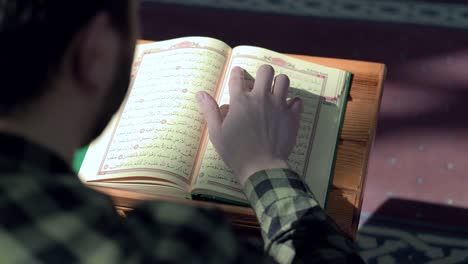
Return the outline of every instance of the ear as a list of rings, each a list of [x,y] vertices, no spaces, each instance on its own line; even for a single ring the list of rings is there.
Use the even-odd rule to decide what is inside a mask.
[[[94,96],[105,95],[110,88],[110,84],[113,80],[117,62],[118,54],[118,34],[112,26],[109,16],[105,13],[99,13],[86,25],[78,35],[73,46],[73,78],[81,92]]]

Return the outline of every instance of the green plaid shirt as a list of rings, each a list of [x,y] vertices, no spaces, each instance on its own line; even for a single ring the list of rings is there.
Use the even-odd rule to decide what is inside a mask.
[[[264,249],[240,240],[236,237],[229,222],[216,209],[204,209],[163,202],[150,202],[142,204],[124,219],[116,213],[109,198],[84,186],[66,163],[50,151],[12,135],[0,134],[0,263],[198,263],[270,263],[276,261],[282,263],[361,263],[359,256],[355,253],[352,243],[340,234],[336,226],[317,204],[314,198],[294,172],[287,170],[273,170],[257,172],[247,183],[245,191],[260,221],[265,245]]]

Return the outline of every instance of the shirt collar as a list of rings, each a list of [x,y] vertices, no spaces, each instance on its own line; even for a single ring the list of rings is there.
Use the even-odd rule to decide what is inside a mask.
[[[21,169],[25,164],[50,173],[57,173],[75,174],[69,165],[57,154],[43,146],[32,142],[20,136],[6,133],[0,133],[0,160],[9,161],[7,162],[0,162],[0,171],[4,171],[10,169],[17,171]]]

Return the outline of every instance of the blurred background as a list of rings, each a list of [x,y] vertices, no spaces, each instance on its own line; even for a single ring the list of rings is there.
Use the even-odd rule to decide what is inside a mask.
[[[358,243],[362,255],[370,263],[468,263],[468,48],[468,0],[389,1],[385,0],[195,0],[143,0],[142,9],[143,39],[160,40],[193,35],[215,37],[233,46],[241,44],[259,46],[281,52],[379,62],[387,64],[388,72],[385,84],[375,143],[371,153],[364,197]]]

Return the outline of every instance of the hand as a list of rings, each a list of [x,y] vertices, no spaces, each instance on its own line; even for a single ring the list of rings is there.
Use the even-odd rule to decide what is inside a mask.
[[[197,100],[208,125],[210,140],[221,157],[228,166],[232,168],[235,174],[239,177],[240,183],[244,185],[248,177],[260,170],[278,168],[290,168],[287,160],[295,145],[303,106],[301,100],[297,97],[287,103],[287,97],[289,86],[289,78],[285,75],[278,75],[274,80],[274,69],[268,65],[263,65],[258,70],[252,91],[250,90],[246,77],[247,73],[240,67],[233,68],[229,82],[230,103],[228,113],[224,118],[215,100],[206,92],[197,92]]]

